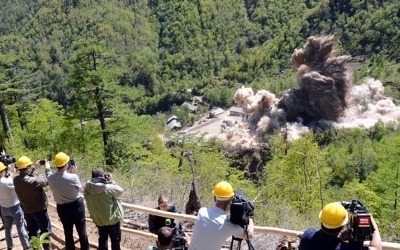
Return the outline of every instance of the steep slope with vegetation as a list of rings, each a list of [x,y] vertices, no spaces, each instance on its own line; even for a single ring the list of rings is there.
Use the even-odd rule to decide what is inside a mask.
[[[368,75],[384,82],[388,95],[398,102],[400,95],[400,51],[398,47],[400,36],[400,2],[393,0],[384,1],[368,0],[303,0],[184,1],[180,0],[62,0],[15,1],[3,0],[0,5],[0,111],[3,128],[1,140],[7,151],[17,157],[25,153],[34,159],[50,158],[60,150],[70,153],[82,166],[82,177],[86,178],[91,168],[97,165],[105,166],[109,171],[118,171],[133,197],[139,202],[155,198],[159,192],[168,193],[182,207],[189,194],[193,175],[204,206],[211,202],[210,192],[212,185],[222,179],[228,179],[236,186],[243,189],[255,200],[257,224],[303,229],[305,219],[311,225],[318,225],[315,214],[324,203],[334,200],[360,198],[374,214],[381,226],[385,241],[400,241],[400,221],[397,202],[398,198],[399,170],[398,163],[400,133],[392,126],[380,124],[369,130],[334,131],[330,130],[317,131],[287,147],[280,135],[267,135],[264,139],[269,148],[250,150],[244,153],[235,149],[228,151],[216,141],[172,140],[167,148],[158,134],[164,133],[165,120],[173,110],[185,125],[197,117],[179,105],[195,96],[201,96],[207,105],[201,107],[203,111],[216,106],[227,107],[232,106],[234,93],[242,84],[257,89],[267,89],[277,95],[296,84],[290,60],[293,51],[302,46],[310,35],[333,34],[338,42],[337,53],[351,55],[359,65],[354,73],[356,84]],[[252,174],[247,173],[246,164],[256,169]]]

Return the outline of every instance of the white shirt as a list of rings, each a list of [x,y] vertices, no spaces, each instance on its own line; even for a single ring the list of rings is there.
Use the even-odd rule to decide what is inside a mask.
[[[0,206],[7,208],[12,207],[20,203],[16,193],[13,181],[13,177],[9,176],[8,178],[4,177],[3,176],[0,180]]]
[[[225,242],[227,238],[232,236],[239,237],[244,233],[244,229],[238,225],[232,224],[229,220],[226,213],[220,208],[215,206],[208,208],[204,207],[199,210],[193,233],[193,237],[189,246],[189,250],[220,250],[222,246]]]

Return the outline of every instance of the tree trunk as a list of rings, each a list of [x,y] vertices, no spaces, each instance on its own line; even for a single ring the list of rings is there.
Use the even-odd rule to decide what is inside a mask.
[[[5,109],[4,108],[4,104],[2,96],[0,96],[0,115],[3,128],[3,130],[7,136],[8,134],[11,130],[8,119],[6,113]]]
[[[110,163],[109,161],[108,152],[107,152],[109,149],[107,147],[109,139],[109,134],[107,130],[106,132],[106,126],[104,114],[104,105],[101,99],[100,94],[100,89],[96,87],[95,91],[96,105],[98,113],[98,118],[100,122],[102,133],[104,149],[104,153],[107,166],[108,165],[112,165],[111,161]]]
[[[22,119],[22,115],[19,107],[17,107],[17,113],[19,120],[19,122],[22,132],[25,128],[25,123]],[[27,141],[25,137],[23,138],[25,139],[23,139],[25,147],[28,148],[28,146],[29,146]],[[17,103],[18,103],[18,100],[16,94],[13,95],[14,99],[14,102]]]

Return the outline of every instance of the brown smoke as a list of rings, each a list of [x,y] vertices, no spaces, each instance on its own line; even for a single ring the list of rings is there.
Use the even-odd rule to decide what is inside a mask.
[[[333,49],[334,41],[334,36],[328,36],[316,37],[312,36],[307,39],[307,42],[302,49],[296,49],[292,55],[292,61],[297,73],[297,79],[299,88],[289,90],[278,103],[278,107],[286,110],[286,117],[288,121],[297,121],[300,117],[305,122],[320,120],[327,120],[336,121],[344,112],[347,105],[346,98],[348,92],[352,85],[346,65],[352,57],[348,56],[335,56]]]
[[[300,49],[296,49],[292,55],[292,62],[297,74],[298,88],[289,89],[280,100],[267,90],[259,90],[255,95],[251,88],[242,87],[236,91],[234,98],[235,103],[242,108],[245,113],[242,124],[230,128],[228,140],[242,145],[247,141],[249,146],[253,145],[251,140],[259,140],[264,134],[273,132],[278,130],[284,134],[287,141],[292,141],[303,137],[312,127],[331,127],[339,129],[346,128],[370,128],[379,121],[385,123],[400,124],[400,107],[395,105],[391,99],[384,96],[384,88],[382,83],[378,80],[367,78],[364,83],[353,86],[351,71],[346,67],[351,58],[350,56],[336,56],[334,49],[334,36],[327,36],[315,37],[308,37],[306,44]]]

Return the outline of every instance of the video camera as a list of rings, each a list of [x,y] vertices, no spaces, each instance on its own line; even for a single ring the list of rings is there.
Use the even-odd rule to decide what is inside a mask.
[[[348,211],[348,215],[349,219],[348,226],[351,234],[350,236],[350,240],[361,243],[365,241],[372,241],[372,235],[375,229],[372,223],[370,214],[364,205],[360,201],[356,200],[352,200],[351,202],[347,201],[342,201],[341,203],[344,208]]]
[[[254,205],[249,200],[243,191],[237,189],[234,193],[234,197],[231,202],[230,207],[230,221],[234,224],[235,224],[239,225],[244,228],[249,224],[249,221],[250,217],[254,216]]]
[[[181,223],[177,223],[179,224],[175,226],[173,230],[174,238],[174,249],[177,250],[184,250],[188,249],[186,246],[185,241],[184,237],[183,239],[184,234]]]
[[[15,157],[11,156],[13,155],[7,154],[0,154],[0,162],[1,162],[6,166],[12,164],[10,163],[15,163],[16,161]]]
[[[10,165],[11,163],[15,163],[16,161],[15,157],[11,156],[13,155],[7,154],[0,154],[0,162],[1,162],[6,166]],[[8,173],[8,168],[6,168],[6,172],[5,176],[7,179],[10,175],[9,171]]]

